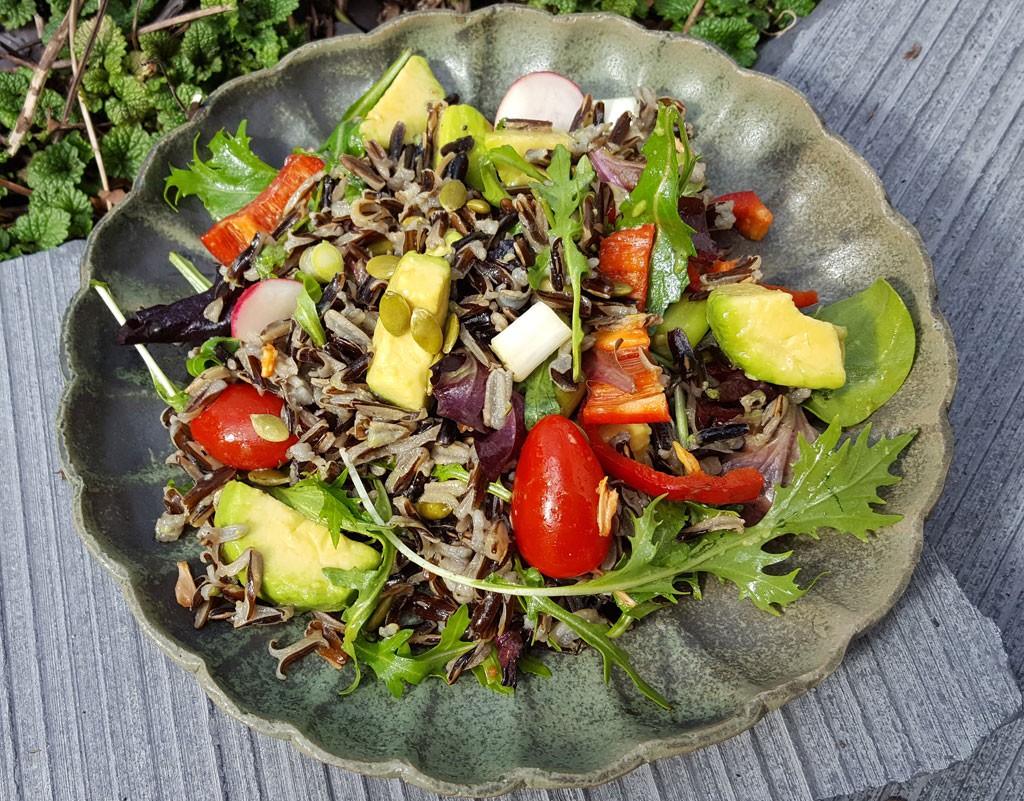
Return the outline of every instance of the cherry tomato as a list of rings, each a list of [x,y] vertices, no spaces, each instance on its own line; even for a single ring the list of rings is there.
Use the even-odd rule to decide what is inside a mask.
[[[190,424],[192,435],[210,454],[225,464],[240,469],[249,470],[274,468],[286,461],[286,450],[298,441],[292,434],[282,441],[272,441],[259,436],[251,419],[253,415],[273,415],[279,417],[283,406],[283,400],[269,393],[261,394],[248,383],[236,383],[230,385],[199,415]]]
[[[522,558],[542,573],[553,578],[575,577],[597,568],[607,555],[612,537],[601,535],[598,523],[599,484],[605,476],[586,438],[576,425],[560,415],[551,415],[540,420],[528,433],[519,457],[512,494],[511,519],[516,542]]]

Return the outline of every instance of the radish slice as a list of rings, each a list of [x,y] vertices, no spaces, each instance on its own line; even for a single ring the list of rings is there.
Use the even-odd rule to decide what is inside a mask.
[[[554,129],[568,131],[575,115],[584,98],[583,92],[573,81],[557,73],[544,71],[529,73],[521,77],[511,85],[498,107],[495,120],[496,125],[502,119],[520,119],[549,121]]]
[[[303,288],[303,283],[290,279],[267,279],[248,287],[240,296],[233,309],[231,317],[231,328],[232,336],[243,341],[258,340],[266,327],[272,323],[289,318],[294,314],[299,294]]]
[[[613,123],[625,112],[629,112],[635,115],[638,111],[638,103],[636,97],[615,97],[602,100],[605,109],[604,118],[606,122]]]

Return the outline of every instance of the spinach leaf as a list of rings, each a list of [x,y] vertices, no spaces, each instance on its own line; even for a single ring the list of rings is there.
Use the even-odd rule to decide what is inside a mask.
[[[884,279],[878,279],[869,288],[858,294],[818,310],[815,317],[846,328],[847,334],[844,344],[844,364],[847,382],[839,389],[814,391],[803,407],[827,423],[835,420],[844,427],[860,423],[888,401],[903,384],[913,364],[916,344],[913,321],[902,299]]]

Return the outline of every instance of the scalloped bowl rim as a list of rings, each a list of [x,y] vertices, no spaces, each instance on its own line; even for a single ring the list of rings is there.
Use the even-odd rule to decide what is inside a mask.
[[[84,482],[69,459],[65,442],[67,400],[76,379],[66,352],[68,316],[89,290],[90,268],[96,239],[137,201],[139,194],[133,192],[98,223],[89,239],[80,266],[82,286],[70,303],[62,324],[61,365],[66,384],[60,403],[57,424],[59,457],[73,489],[73,515],[75,528],[91,555],[115,580],[139,625],[164,653],[195,675],[204,692],[227,714],[263,734],[288,741],[301,752],[323,762],[374,777],[399,778],[433,792],[452,795],[493,796],[524,788],[535,789],[591,786],[613,780],[652,760],[683,754],[721,742],[748,730],[765,714],[802,695],[833,673],[842,661],[849,644],[887,614],[906,589],[914,570],[909,570],[904,579],[876,609],[860,616],[849,639],[838,642],[828,662],[791,680],[758,693],[731,717],[693,732],[642,741],[603,768],[582,775],[521,766],[495,780],[472,785],[454,784],[428,775],[404,759],[394,758],[377,761],[350,760],[316,747],[295,725],[244,711],[219,687],[202,657],[176,644],[144,609],[125,566],[111,553],[106,552],[86,526],[83,510]],[[309,43],[283,57],[275,67],[232,79],[213,91],[195,117],[159,140],[144,159],[138,175],[146,174],[172,138],[194,135],[210,110],[241,87],[259,84],[269,74],[286,71],[293,62],[310,58],[322,50],[357,49],[363,44],[388,39],[425,16],[448,16],[464,22],[492,15],[534,15],[546,17],[551,25],[566,25],[581,20],[629,29],[636,34],[672,42],[685,42],[730,65],[737,74],[772,84],[786,91],[812,114],[821,136],[844,148],[847,157],[869,178],[887,219],[912,238],[926,265],[925,285],[932,302],[928,310],[933,324],[938,325],[953,368],[938,419],[938,432],[945,447],[941,467],[919,506],[904,517],[917,536],[912,562],[916,565],[923,543],[923,522],[938,501],[952,456],[952,434],[947,415],[956,385],[955,349],[951,332],[937,305],[937,289],[930,258],[918,232],[890,203],[882,183],[866,160],[840,136],[830,130],[802,92],[780,79],[740,67],[722,50],[704,41],[680,34],[651,31],[618,15],[606,13],[558,16],[521,6],[493,6],[464,14],[442,10],[421,11],[401,16],[367,33],[355,33]]]

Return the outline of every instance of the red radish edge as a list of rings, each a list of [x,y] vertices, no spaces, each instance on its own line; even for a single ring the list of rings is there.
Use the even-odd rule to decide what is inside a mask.
[[[548,120],[554,129],[568,131],[585,95],[575,82],[557,73],[548,71],[530,72],[516,80],[508,89],[497,109],[495,125],[502,119]]]
[[[296,309],[298,295],[303,287],[301,282],[290,279],[267,279],[248,287],[237,300],[231,315],[231,328],[232,336],[242,341],[258,339],[266,327],[271,323],[291,317]]]

